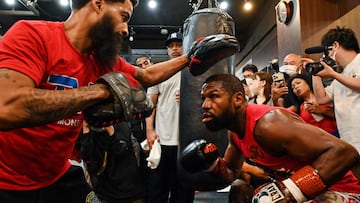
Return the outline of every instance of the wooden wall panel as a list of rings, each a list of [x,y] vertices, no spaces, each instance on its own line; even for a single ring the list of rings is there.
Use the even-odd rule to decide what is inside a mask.
[[[300,0],[300,17],[301,31],[302,39],[309,38],[315,33],[322,29],[337,19],[339,15],[337,1],[331,0],[333,1],[325,0]]]
[[[354,8],[349,12],[343,16],[334,21],[328,23],[328,25],[321,29],[319,29],[314,33],[310,36],[302,39],[302,45],[303,55],[317,60],[322,55],[318,54],[310,55],[306,55],[304,52],[305,49],[309,47],[316,46],[320,45],[322,36],[330,29],[334,28],[337,26],[351,28],[355,33],[360,43],[360,28],[359,23],[360,19],[359,15],[360,11],[360,5],[359,5],[355,8]]]

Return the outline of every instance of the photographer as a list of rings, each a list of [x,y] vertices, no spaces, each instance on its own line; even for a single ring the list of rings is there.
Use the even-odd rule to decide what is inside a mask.
[[[322,46],[332,46],[332,48],[329,52],[329,56],[335,60],[338,66],[343,70],[342,73],[338,73],[325,63],[321,62],[324,69],[317,73],[313,76],[314,93],[319,104],[329,103],[330,101],[334,102],[337,125],[341,138],[351,144],[360,152],[360,136],[357,135],[360,130],[360,126],[358,124],[360,108],[360,58],[358,41],[354,33],[351,29],[337,27],[337,28],[329,30],[323,37],[321,42]],[[324,88],[320,77],[325,78],[333,78],[334,80],[331,85]]]

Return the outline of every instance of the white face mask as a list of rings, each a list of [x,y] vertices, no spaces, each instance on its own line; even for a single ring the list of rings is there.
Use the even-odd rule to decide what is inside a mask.
[[[280,67],[279,70],[281,72],[288,74],[289,76],[297,74],[297,66],[293,65],[284,65]]]
[[[333,56],[329,56],[331,55],[328,56],[336,62],[336,50],[334,50],[334,52]]]
[[[254,92],[252,87],[253,87],[254,80],[251,78],[245,78],[247,86],[248,86],[249,90],[251,95],[254,95]]]

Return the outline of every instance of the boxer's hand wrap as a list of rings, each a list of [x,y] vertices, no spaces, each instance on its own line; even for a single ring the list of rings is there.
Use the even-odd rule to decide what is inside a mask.
[[[119,72],[112,72],[102,76],[98,79],[96,83],[100,83],[105,84],[109,87],[113,95],[113,98],[98,104],[90,107],[84,111],[85,120],[92,126],[96,127],[100,127],[107,126],[120,122],[125,121],[129,121],[140,118],[149,116],[153,109],[153,103],[139,83],[134,79],[125,77],[125,75]]]
[[[239,43],[235,37],[227,34],[218,34],[216,35],[212,35],[202,38],[197,39],[192,45],[188,53],[189,61],[188,67],[191,74],[195,76],[202,74],[206,71],[212,66],[219,61],[232,55],[239,51]]]
[[[196,140],[191,143],[185,148],[181,154],[180,159],[180,161],[184,169],[189,172],[192,173],[208,170],[213,170],[216,174],[217,170],[221,170],[221,166],[219,169],[219,167],[221,163],[218,164],[220,156],[220,155],[216,146],[212,143],[207,142],[206,140],[200,139],[201,140]]]
[[[283,181],[287,188],[289,188],[290,193],[292,193],[294,197],[298,196],[305,199],[301,199],[299,200],[304,201],[307,199],[312,199],[319,195],[327,190],[327,187],[319,175],[317,170],[315,170],[312,166],[308,165],[298,170],[289,178]]]

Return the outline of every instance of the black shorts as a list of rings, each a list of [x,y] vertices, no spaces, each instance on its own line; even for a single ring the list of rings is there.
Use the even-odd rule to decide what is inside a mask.
[[[9,203],[69,203],[73,203],[98,202],[93,196],[94,193],[92,192],[91,188],[85,179],[84,173],[82,168],[78,166],[71,166],[71,168],[57,181],[51,185],[44,188],[34,190],[26,191],[0,190],[0,202]]]

